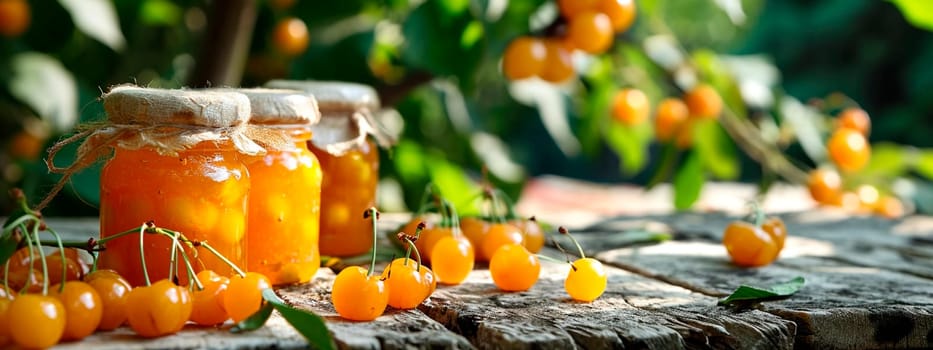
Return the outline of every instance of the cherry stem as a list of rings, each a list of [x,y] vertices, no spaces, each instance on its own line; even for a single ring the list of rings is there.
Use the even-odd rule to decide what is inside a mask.
[[[756,227],[760,227],[763,223],[765,219],[765,215],[763,209],[762,211],[762,207],[756,202],[754,200],[751,204],[753,212],[754,218],[754,224]]]
[[[506,206],[506,219],[520,219],[515,210],[515,205],[513,200],[503,191],[499,189],[496,189],[497,196],[501,199]]]
[[[35,259],[32,258],[35,257],[35,252],[34,248],[32,244],[32,240],[26,228],[25,224],[20,224],[19,229],[24,233],[23,237],[26,239],[29,256],[30,265],[29,269],[30,271],[34,270],[35,266]],[[25,292],[27,288],[31,283],[31,275],[29,275],[26,282],[23,288],[18,292],[21,294]]]
[[[61,282],[59,288],[59,294],[64,292],[65,281],[67,280],[67,271],[68,265],[64,262],[66,262],[66,258],[63,244],[60,236],[57,232],[50,228],[47,228],[47,231],[51,233],[55,237],[57,244],[58,242],[59,253],[62,263]]]
[[[494,223],[501,223],[505,221],[502,217],[499,206],[499,199],[495,190],[490,190],[488,191],[493,213],[492,218]]]
[[[371,261],[367,274],[367,278],[373,275],[375,271],[376,257],[377,249],[378,227],[377,223],[378,219],[378,212],[375,207],[371,207],[368,211],[371,215],[373,235],[373,249]]]
[[[561,226],[558,230],[560,234],[568,236],[577,248],[581,258],[586,258],[584,251],[579,243],[569,232],[565,227]]]
[[[441,225],[444,227],[451,227],[454,235],[461,235],[459,217],[455,207],[454,207],[452,203],[445,199],[442,199],[442,206],[445,212],[444,217],[442,221],[447,220],[447,225]]]
[[[413,250],[417,259],[418,265],[416,271],[420,272],[421,264],[422,266],[422,261],[421,256],[419,251],[415,245],[415,243],[406,237],[402,238],[407,244],[408,242],[409,250],[412,251]],[[407,264],[407,259],[406,262]]]
[[[170,259],[168,279],[171,281],[175,281],[178,266],[177,263],[178,234],[176,233],[172,235],[172,246],[170,255]]]
[[[543,255],[539,254],[535,254],[537,257],[543,260],[544,260],[557,263],[564,263],[567,261],[563,261],[558,259]]]
[[[85,250],[89,253],[93,254],[96,250],[96,248],[92,248],[99,245],[95,242],[94,246],[89,245],[88,241],[61,241],[61,245],[56,241],[40,240],[39,244],[43,246],[58,247],[73,248]],[[133,232],[139,232],[135,228]]]
[[[43,273],[43,278],[44,278],[42,291],[43,295],[48,295],[48,291],[49,287],[48,280],[49,273],[47,260],[45,255],[40,248],[38,252],[41,258],[41,262]],[[33,244],[37,243],[39,238],[38,233],[38,221],[32,227],[31,233],[34,239],[34,243]]]
[[[23,191],[18,188],[13,188],[10,192],[14,199],[24,212],[29,215],[39,217],[41,214],[37,211],[30,208],[27,202],[26,197]]]
[[[415,216],[423,215],[429,208],[433,207],[431,200],[430,202],[433,192],[433,183],[427,183],[425,190],[419,203],[419,208]]]
[[[212,246],[207,242],[205,241],[200,243],[200,246],[204,248],[213,254],[219,259],[228,265],[233,269],[235,273],[241,277],[246,277],[246,273],[241,269],[234,263],[224,256]]]
[[[93,259],[93,260],[90,272],[93,272],[98,270],[98,266],[99,254],[100,253],[96,254],[92,252],[91,254]]]
[[[182,249],[181,254],[183,261],[185,265],[188,276],[189,282],[193,281],[193,284],[199,291],[204,289],[203,285],[197,277],[192,265],[183,247],[181,247],[181,242],[175,240],[174,244],[178,245]]]
[[[33,220],[37,223],[41,220],[36,216],[27,214],[22,216],[21,216],[16,219],[6,226],[3,229],[4,234],[11,231],[14,228],[18,226],[23,225],[28,221]],[[26,227],[20,227],[22,229]]]
[[[409,245],[406,251],[404,265],[407,266],[413,248],[417,254],[418,252],[417,248],[413,245]],[[415,234],[414,236],[416,240],[419,239],[425,225],[422,220],[416,228]],[[403,241],[409,242],[413,243],[407,237],[403,237]],[[419,266],[419,271],[420,269],[421,261],[420,256],[420,252],[419,254],[418,260]]]
[[[138,227],[124,231],[118,233],[107,237],[102,238],[97,241],[97,245],[104,246],[106,245],[106,243],[114,239],[115,239],[142,231],[146,231],[147,223],[145,223]]]
[[[241,269],[237,265],[227,258],[206,241],[201,241],[196,243],[198,247],[202,247],[220,260],[234,270],[235,273],[241,277],[245,277],[246,273]],[[168,229],[155,227],[153,230],[155,233],[170,237],[186,244],[195,248],[195,242],[187,238],[181,232]],[[186,263],[190,265],[190,261],[187,260],[188,258],[182,246],[182,256],[186,261]]]
[[[138,231],[139,235],[139,251],[141,264],[141,268],[142,268],[146,286],[150,286],[151,282],[149,277],[144,250],[144,239],[147,225],[145,224],[140,226]],[[115,236],[111,236],[110,239]]]
[[[557,240],[552,237],[552,239],[551,239],[555,246],[561,253],[565,255],[566,260],[565,262],[573,264],[571,262],[570,255],[560,244]]]

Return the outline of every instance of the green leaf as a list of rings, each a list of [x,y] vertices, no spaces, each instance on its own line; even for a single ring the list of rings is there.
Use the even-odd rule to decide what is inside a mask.
[[[3,232],[0,238],[0,266],[6,263],[9,258],[14,254],[18,246],[18,242],[13,234],[15,228],[10,227],[9,231]],[[16,209],[8,216],[6,221],[3,224],[3,228],[7,228],[11,223],[25,214],[24,209]]]
[[[871,157],[869,163],[861,174],[868,174],[885,177],[893,178],[903,175],[908,169],[907,154],[903,146],[892,143],[876,143],[871,146]]]
[[[484,34],[484,30],[482,24],[478,21],[471,21],[462,32],[460,44],[463,49],[468,49],[474,46],[482,39]]]
[[[929,179],[933,180],[933,150],[923,150],[918,157],[916,163],[914,167],[917,173]]]
[[[715,52],[707,50],[696,50],[692,56],[692,60],[702,74],[711,85],[718,91],[722,98],[725,105],[740,118],[747,116],[747,109],[741,91],[732,74],[720,60]]]
[[[664,146],[662,153],[661,163],[644,188],[648,190],[659,184],[668,180],[673,169],[677,166],[679,159],[679,152],[673,141]]]
[[[421,4],[410,13],[402,25],[402,30],[405,40],[405,46],[401,49],[402,61],[413,69],[427,71],[438,76],[454,75],[460,78],[459,83],[469,85],[476,79],[474,72],[480,62],[484,45],[480,45],[483,39],[483,31],[479,28],[471,29],[475,22],[467,11],[462,11],[460,3],[456,1],[445,2],[437,1],[428,1]]]
[[[743,285],[738,288],[730,295],[717,303],[720,305],[728,305],[740,303],[746,303],[770,300],[777,298],[781,298],[790,296],[798,292],[805,283],[804,277],[798,276],[788,281],[773,285],[771,287],[764,289]]]
[[[126,41],[121,31],[118,17],[112,1],[106,0],[59,0],[60,4],[69,12],[77,28],[90,37],[106,45],[116,51],[122,51],[126,45]]]
[[[823,119],[820,113],[810,106],[806,106],[796,99],[786,95],[779,103],[779,111],[783,121],[789,123],[805,153],[815,163],[819,164],[827,161],[827,154],[822,135],[829,132],[824,125],[819,122]]]
[[[621,171],[627,175],[633,175],[643,170],[647,163],[649,153],[647,149],[652,137],[651,127],[647,122],[637,126],[631,126],[623,125],[619,123],[611,122],[608,128],[605,129],[605,138],[610,148],[619,156],[620,160]]]
[[[891,0],[900,10],[908,22],[917,27],[927,30],[933,30],[933,2],[926,0]]]
[[[701,162],[697,153],[690,153],[681,167],[675,175],[673,184],[674,196],[674,205],[677,210],[683,210],[688,209],[699,199],[700,193],[706,178]]]
[[[11,66],[13,75],[9,82],[9,90],[12,95],[30,107],[40,116],[61,132],[69,129],[75,124],[78,118],[78,92],[74,77],[57,59],[42,53],[34,52],[27,52],[18,54],[12,58]]]
[[[739,176],[739,161],[736,149],[730,138],[720,124],[715,120],[704,120],[694,124],[693,133],[694,146],[705,168],[714,176],[721,179],[733,180]]]
[[[432,182],[437,186],[441,196],[447,199],[456,206],[459,215],[470,215],[479,214],[479,209],[471,204],[476,194],[481,192],[481,187],[467,176],[465,172],[460,166],[449,161],[439,152],[428,154],[428,168]]]
[[[236,324],[230,331],[233,333],[238,333],[252,331],[260,328],[264,325],[271,315],[272,311],[274,308],[271,303],[265,303],[261,309],[246,319]]]
[[[672,235],[670,233],[662,232],[657,232],[644,229],[632,230],[622,232],[620,240],[628,245],[632,245],[648,243],[660,243],[672,239]]]
[[[423,149],[418,143],[403,138],[394,148],[392,160],[394,164],[395,169],[399,176],[401,181],[405,183],[416,183],[427,182],[429,176],[427,172],[427,163]]]
[[[308,311],[295,308],[288,305],[278,297],[272,289],[265,289],[262,293],[263,298],[277,310],[301,335],[305,337],[314,348],[323,350],[336,349],[336,346],[322,318]]]
[[[179,6],[167,0],[146,0],[141,6],[139,10],[140,14],[140,21],[145,24],[150,25],[174,26],[180,23],[182,16],[182,11]]]

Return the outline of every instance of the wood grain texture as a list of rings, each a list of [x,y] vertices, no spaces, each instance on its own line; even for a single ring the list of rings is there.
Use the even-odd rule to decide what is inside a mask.
[[[355,322],[342,319],[336,312],[330,300],[330,288],[336,275],[328,269],[322,269],[311,283],[278,289],[278,294],[287,302],[296,307],[311,311],[323,317],[338,346],[347,349],[466,349],[473,348],[465,338],[448,330],[444,326],[417,310],[396,310],[389,307],[384,315],[371,322]]]
[[[420,307],[424,313],[465,337],[480,349],[563,349],[576,347],[586,349],[642,348],[656,349],[679,348],[756,348],[771,349],[792,348],[795,331],[793,323],[763,312],[734,313],[716,306],[713,298],[613,268],[609,269],[609,285],[605,294],[592,303],[574,302],[564,291],[563,281],[570,265],[544,262],[540,281],[528,291],[516,293],[501,292],[495,286],[487,270],[475,270],[464,284],[441,288]]]
[[[562,288],[568,265],[545,262],[540,282],[527,292],[507,294],[496,289],[487,270],[481,266],[460,286],[440,286],[435,294],[415,311],[390,310],[370,324],[340,320],[330,303],[329,289],[335,274],[323,268],[312,283],[278,290],[286,302],[322,315],[341,349],[524,349],[713,348],[718,349],[749,348],[773,349],[930,348],[933,342],[933,220],[924,216],[892,221],[871,217],[851,217],[832,212],[817,211],[782,214],[791,234],[778,263],[759,269],[742,269],[732,266],[720,241],[722,229],[737,216],[718,213],[678,213],[616,218],[585,222],[572,229],[589,254],[611,265],[608,291],[594,303],[572,302]],[[254,332],[234,336],[223,329],[188,328],[177,335],[151,340],[138,339],[127,329],[97,334],[79,343],[61,345],[65,348],[143,349],[148,348],[212,348],[216,349],[303,348],[307,343],[276,313],[266,327]],[[717,300],[742,284],[765,286],[801,275],[808,280],[801,292],[787,299],[762,303],[751,309],[737,311],[715,305]],[[97,219],[53,219],[49,222],[69,239],[82,240],[97,234]],[[670,233],[672,240],[653,245],[624,232],[634,230]],[[380,227],[389,231],[407,220],[407,215],[384,215]],[[545,254],[560,258],[561,254],[546,247]],[[570,247],[569,242],[557,236],[562,245]]]
[[[598,254],[599,259],[623,268],[707,295],[725,296],[741,284],[765,287],[798,276],[804,276],[808,282],[799,293],[785,300],[763,303],[759,309],[797,323],[796,346],[820,348],[885,348],[894,346],[920,348],[933,346],[929,335],[933,330],[933,281],[912,275],[872,267],[856,266],[828,257],[799,256],[785,257],[773,265],[755,269],[743,269],[731,265],[721,245],[712,243],[672,241],[649,247],[615,249]],[[793,252],[794,248],[789,240],[786,248]]]

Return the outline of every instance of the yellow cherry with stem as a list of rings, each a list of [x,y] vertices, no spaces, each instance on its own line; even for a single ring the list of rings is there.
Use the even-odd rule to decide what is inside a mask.
[[[432,285],[434,280],[431,270],[423,266],[420,254],[414,243],[420,234],[424,226],[422,222],[416,230],[416,234],[411,236],[399,231],[397,238],[408,246],[405,257],[392,260],[387,269],[383,271],[382,277],[389,292],[388,305],[398,309],[412,309],[416,307],[430,295],[433,291]],[[416,261],[410,258],[412,252],[415,253]]]
[[[581,258],[570,263],[571,267],[564,284],[566,290],[573,300],[585,302],[590,302],[596,299],[605,292],[607,284],[607,275],[601,263],[597,260],[591,258],[587,258],[582,248],[576,239],[571,235],[567,229],[563,227],[559,227],[559,233],[568,236],[577,248]]]
[[[383,314],[388,302],[389,290],[380,276],[374,275],[376,252],[378,212],[375,208],[371,208],[364,213],[364,219],[372,218],[373,226],[373,245],[372,260],[368,270],[358,266],[349,267],[341,271],[337,276],[333,284],[331,299],[337,313],[343,318],[356,321],[371,321]]]
[[[437,277],[438,281],[445,284],[454,285],[462,283],[473,269],[474,265],[474,249],[468,238],[464,235],[460,229],[459,219],[456,210],[450,202],[446,200],[442,200],[442,210],[444,217],[450,224],[451,235],[440,238],[432,247],[430,253],[431,266]]]

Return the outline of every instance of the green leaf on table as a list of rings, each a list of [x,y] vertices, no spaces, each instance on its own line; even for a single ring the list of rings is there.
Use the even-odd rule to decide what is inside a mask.
[[[59,0],[60,4],[68,11],[72,18],[77,29],[94,39],[106,45],[116,51],[120,51],[126,47],[126,41],[121,31],[117,13],[112,1],[108,0]]]
[[[678,170],[674,177],[673,187],[674,195],[674,205],[677,210],[683,210],[688,209],[699,199],[702,188],[706,180],[706,176],[699,157],[697,153],[690,153],[686,160]]]
[[[899,9],[902,13],[907,21],[916,27],[933,31],[933,2],[926,0],[891,0]]]
[[[264,300],[274,307],[283,317],[290,324],[304,337],[305,337],[314,348],[324,350],[337,348],[322,318],[314,313],[308,311],[295,308],[287,304],[278,297],[272,289],[265,289],[262,293]]]
[[[73,75],[54,57],[39,52],[25,52],[13,56],[11,62],[12,77],[9,81],[9,90],[12,95],[33,109],[40,117],[48,122],[59,132],[70,129],[78,120],[78,90]]]
[[[231,328],[231,333],[236,333],[252,331],[263,327],[271,315],[272,311],[274,308],[271,303],[265,303],[261,309],[244,320],[238,323]]]
[[[730,295],[717,303],[720,305],[728,305],[740,303],[748,303],[769,300],[791,296],[800,290],[806,282],[803,276],[797,276],[791,280],[773,285],[765,289],[743,285],[738,288]]]
[[[705,168],[714,176],[721,179],[733,180],[737,178],[739,174],[739,163],[737,151],[735,146],[720,124],[715,120],[706,120],[695,123],[692,131],[695,149]]]
[[[647,243],[660,243],[672,239],[672,235],[670,233],[653,231],[644,229],[639,229],[635,230],[629,230],[621,232],[621,238],[620,240],[628,245],[633,245]]]
[[[611,121],[605,131],[605,138],[609,147],[619,156],[621,171],[627,175],[634,175],[644,169],[648,159],[648,147],[652,139],[652,130],[649,123],[644,123],[634,126],[625,125]]]

